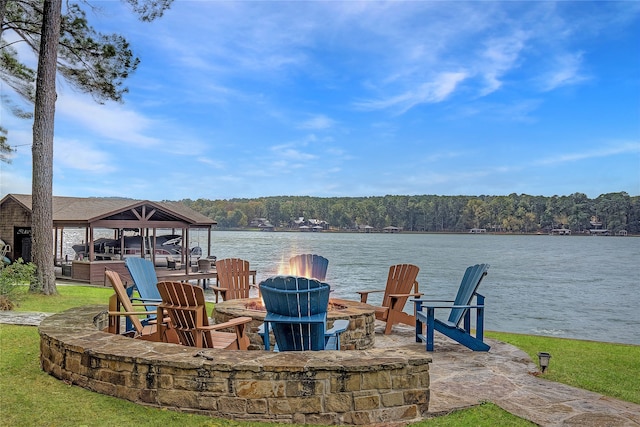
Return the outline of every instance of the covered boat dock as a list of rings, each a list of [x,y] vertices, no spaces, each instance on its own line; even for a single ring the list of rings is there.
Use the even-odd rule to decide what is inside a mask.
[[[190,266],[190,232],[196,229],[207,230],[207,244],[206,253],[211,255],[211,228],[216,225],[215,221],[178,202],[159,202],[121,198],[85,198],[53,196],[53,220],[54,246],[52,250],[52,260],[73,280],[88,282],[92,284],[104,284],[104,272],[107,267],[128,277],[123,258],[127,256],[141,256],[158,263],[155,245],[159,231],[181,236],[180,262],[184,266]],[[26,261],[31,261],[31,225],[32,203],[31,195],[9,194],[0,201],[0,236],[12,250],[5,255],[12,260],[22,258]],[[64,228],[84,229],[85,237],[82,243],[86,242],[87,252],[82,258],[69,260],[64,251]],[[110,256],[95,251],[96,230],[111,230],[115,239],[119,239],[121,247]],[[126,231],[136,230],[140,238],[140,254],[126,254],[123,237]],[[185,275],[189,276],[190,268],[185,268]],[[144,241],[153,243],[146,247]]]

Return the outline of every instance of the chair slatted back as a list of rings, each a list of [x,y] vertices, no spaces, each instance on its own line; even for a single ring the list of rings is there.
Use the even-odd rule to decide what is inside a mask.
[[[290,318],[287,322],[281,322],[273,324],[273,331],[280,351],[324,350],[325,344],[326,313],[328,306],[330,288],[328,284],[312,279],[296,276],[275,276],[260,283],[260,290],[267,312]],[[305,317],[324,314],[325,324],[305,322]]]
[[[249,261],[236,258],[229,258],[216,261],[216,272],[219,286],[226,289],[225,300],[249,298],[250,282],[250,270]]]
[[[162,303],[160,307],[165,310],[171,321],[172,328],[174,328],[179,338],[180,342],[184,345],[203,348],[213,348],[213,344],[210,333],[203,333],[197,330],[198,326],[209,326],[204,294],[201,288],[188,283],[174,282],[160,282],[157,286],[159,293],[162,298]]]
[[[157,286],[158,281],[154,266],[152,262],[143,258],[135,257],[125,258],[125,264],[134,282],[136,288],[141,299],[145,302],[160,302],[162,299],[158,291]],[[148,311],[155,311],[155,309],[151,307],[147,307]]]
[[[293,276],[300,276],[315,279],[321,281],[325,281],[328,267],[328,259],[316,254],[301,254],[290,258],[289,263],[289,274]]]
[[[467,268],[464,275],[458,290],[456,297],[454,301],[454,305],[470,305],[475,294],[483,278],[488,272],[489,264],[477,264]],[[452,308],[448,321],[457,326],[462,320],[465,314],[470,309],[458,308]]]
[[[110,283],[115,293],[115,298],[110,301],[110,311],[120,311],[120,308],[123,308],[125,312],[134,312],[135,310],[130,300],[125,287],[120,276],[117,272],[110,270],[105,270],[105,276]],[[143,324],[138,315],[128,315],[127,317],[137,334],[142,334],[143,330]],[[154,306],[152,310],[156,310]]]
[[[419,267],[411,264],[399,264],[390,266],[382,304],[383,307],[389,307],[391,303],[389,295],[400,294],[409,294],[414,293],[413,289],[415,288],[415,293],[418,293],[417,284],[417,276],[419,272]],[[398,299],[398,306],[403,307],[406,303],[409,297],[405,297]]]

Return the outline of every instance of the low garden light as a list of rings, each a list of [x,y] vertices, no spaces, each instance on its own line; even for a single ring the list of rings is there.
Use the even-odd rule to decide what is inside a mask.
[[[544,373],[548,366],[551,357],[550,353],[544,352],[540,352],[538,353],[540,368],[541,366],[541,371]]]

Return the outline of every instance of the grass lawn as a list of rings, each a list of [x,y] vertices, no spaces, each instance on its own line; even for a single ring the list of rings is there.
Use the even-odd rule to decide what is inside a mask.
[[[36,327],[0,325],[0,424],[4,426],[24,426],[28,425],[51,426],[111,426],[120,424],[146,426],[166,425],[215,426],[246,426],[255,427],[272,425],[268,423],[246,423],[193,415],[146,407],[65,384],[41,371],[39,365],[39,338]],[[640,391],[637,386],[637,380],[640,376],[640,346],[635,346],[492,332],[486,335],[512,344],[522,349],[537,361],[537,352],[544,351],[552,354],[550,366],[544,377],[551,380],[561,382],[640,404]],[[58,286],[59,295],[53,296],[32,295],[25,292],[17,311],[59,312],[75,306],[106,303],[113,290],[109,288],[82,286]],[[413,426],[533,426],[534,424],[510,414],[489,402],[473,408],[413,424]]]

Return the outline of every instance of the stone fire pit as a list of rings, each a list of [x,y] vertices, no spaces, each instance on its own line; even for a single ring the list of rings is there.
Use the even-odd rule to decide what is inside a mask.
[[[105,332],[108,321],[106,306],[86,306],[74,308],[45,318],[39,326],[40,342],[40,359],[42,370],[70,384],[147,406],[234,420],[323,425],[402,425],[420,420],[428,414],[431,357],[416,343],[394,348],[376,348],[360,351],[305,351],[299,352],[239,351],[215,349],[202,349],[175,344],[145,341]]]
[[[332,328],[334,320],[344,319],[349,321],[349,327],[341,336],[340,340],[342,350],[364,350],[373,348],[375,341],[375,310],[373,306],[355,301],[336,299],[330,299],[327,317],[327,328]],[[245,316],[255,319],[249,325],[249,336],[251,343],[250,349],[263,349],[262,339],[257,332],[265,317],[266,312],[259,298],[249,298],[232,300],[216,303],[212,316],[216,323],[222,323],[234,318]]]

